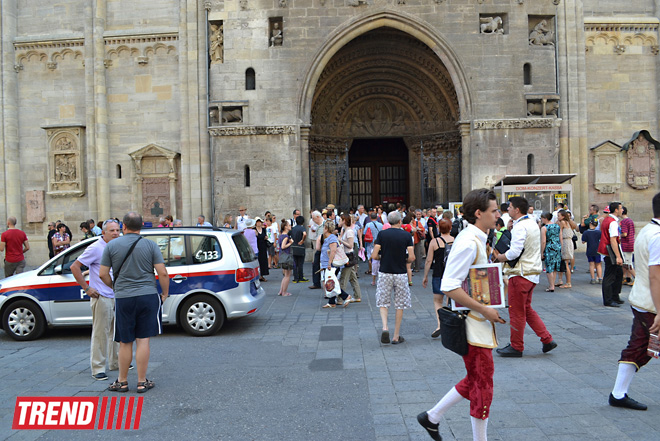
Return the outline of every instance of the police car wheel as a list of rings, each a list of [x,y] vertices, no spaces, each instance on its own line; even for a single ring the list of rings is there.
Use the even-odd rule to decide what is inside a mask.
[[[187,299],[183,304],[179,314],[179,323],[188,334],[195,336],[207,336],[215,334],[223,326],[225,318],[225,313],[223,307],[217,299],[204,295],[198,295]]]
[[[35,303],[29,300],[19,300],[10,304],[3,313],[2,321],[2,325],[4,329],[11,338],[21,341],[34,340],[40,337],[45,330],[45,319],[41,310]]]

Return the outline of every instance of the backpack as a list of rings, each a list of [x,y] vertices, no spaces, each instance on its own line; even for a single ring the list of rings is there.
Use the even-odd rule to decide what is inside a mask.
[[[373,241],[373,234],[371,230],[368,226],[364,237],[364,241],[368,243],[372,243]]]
[[[456,217],[452,223],[452,227],[450,233],[451,236],[455,238],[459,233],[463,230],[464,226],[462,217]]]
[[[446,269],[446,265],[449,253],[450,253],[452,246],[454,242],[448,243],[441,237],[438,238],[441,239],[445,245],[445,251],[442,265],[444,269],[445,267]]]

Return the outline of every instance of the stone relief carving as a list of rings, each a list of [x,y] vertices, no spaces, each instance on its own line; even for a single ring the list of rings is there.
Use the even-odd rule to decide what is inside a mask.
[[[660,52],[660,47],[657,45],[652,45],[651,48],[651,53],[654,55],[658,55]]]
[[[270,35],[269,46],[282,46],[283,40],[283,32],[281,28],[281,22],[275,21],[272,23],[272,27]]]
[[[616,22],[616,19],[609,19],[609,22],[606,17],[597,19],[593,18],[589,20],[585,19],[585,41],[588,52],[592,52],[591,48],[593,48],[595,53],[604,54],[611,53],[610,49],[604,50],[603,46],[612,46],[615,53],[620,55],[628,51],[635,54],[646,53],[657,54],[658,38],[658,23],[645,22],[644,18],[639,18],[640,22]],[[639,47],[643,48],[641,53]],[[649,49],[644,50],[645,47]]]
[[[224,46],[223,27],[223,22],[221,21],[210,25],[211,34],[209,38],[209,48],[210,64],[216,64],[223,63],[223,50]]]
[[[559,127],[562,119],[556,118],[535,118],[531,119],[513,119],[491,120],[473,120],[473,129],[478,130],[507,129],[547,128]]]
[[[504,34],[503,23],[503,19],[499,16],[495,16],[493,17],[480,17],[480,32],[483,34]]]
[[[527,105],[527,116],[539,116],[546,117],[553,114],[556,118],[559,107],[559,103],[555,100],[550,100],[545,99],[541,100],[528,100]]]
[[[230,123],[243,123],[243,111],[242,107],[222,107],[221,115],[223,124]]]
[[[656,169],[655,165],[656,149],[660,144],[651,137],[648,131],[644,130],[636,133],[632,140],[624,144],[623,149],[627,151],[627,182],[631,187],[641,190],[654,186],[656,181]]]
[[[246,0],[239,0],[240,9],[244,11],[248,9],[248,1]]]
[[[221,127],[209,129],[209,134],[212,136],[239,136],[262,135],[292,135],[296,133],[296,126],[245,126],[237,127]]]
[[[620,173],[620,162],[622,147],[610,141],[606,141],[592,148],[594,155],[594,187],[602,194],[613,194],[619,189],[621,184]]]
[[[347,5],[355,7],[363,5],[368,5],[367,0],[347,0]]]
[[[59,127],[57,128],[47,128],[49,159],[48,188],[48,194],[55,196],[82,196],[84,193],[82,178],[84,175],[82,155],[83,149],[81,145],[84,140],[83,131],[85,130],[81,127]]]
[[[552,46],[554,45],[554,32],[549,25],[546,19],[542,19],[539,23],[536,24],[532,30],[529,35],[529,44],[536,46],[543,46],[547,45]]]
[[[287,0],[278,0],[278,4],[280,8],[286,8],[287,6]]]

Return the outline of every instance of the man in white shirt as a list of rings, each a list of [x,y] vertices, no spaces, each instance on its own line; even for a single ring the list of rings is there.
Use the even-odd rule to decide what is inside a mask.
[[[465,218],[470,224],[455,240],[449,255],[441,286],[441,290],[457,302],[471,309],[466,322],[468,341],[468,354],[463,357],[467,373],[466,377],[454,387],[430,410],[420,413],[417,417],[419,423],[434,440],[441,440],[438,429],[440,420],[445,413],[464,398],[469,400],[473,435],[474,441],[487,441],[487,423],[493,395],[493,379],[494,367],[491,348],[498,346],[493,323],[506,323],[500,318],[496,309],[490,308],[473,299],[461,287],[468,274],[470,265],[487,263],[486,244],[488,230],[494,228],[499,214],[497,207],[496,196],[491,190],[483,188],[471,191],[464,198]]]
[[[236,229],[240,232],[246,229],[245,221],[250,218],[249,217],[246,213],[247,211],[245,206],[240,206],[239,209],[239,215],[236,219]]]
[[[212,224],[206,221],[205,220],[205,216],[201,214],[198,217],[197,227],[198,226],[212,226]]]
[[[628,345],[621,353],[615,385],[609,397],[609,405],[616,407],[621,407],[636,410],[646,410],[647,406],[629,397],[627,393],[635,373],[651,359],[647,351],[649,343],[650,334],[658,335],[660,331],[660,316],[657,312],[660,308],[660,192],[652,198],[653,215],[654,219],[641,230],[635,240],[634,249],[637,277],[629,296],[629,300],[633,314],[633,324]]]
[[[365,225],[365,222],[368,218],[368,214],[367,214],[363,205],[358,205],[357,210],[358,210],[359,222],[363,229]]]
[[[563,203],[557,203],[555,209],[555,210],[552,214],[552,223],[557,223],[558,217],[558,212],[565,209],[565,204]]]
[[[500,208],[501,218],[504,223],[505,227],[507,226],[510,219],[511,219],[509,214],[508,213],[508,208],[509,204],[510,203],[506,202],[500,205]]]
[[[540,246],[540,231],[536,222],[527,213],[529,206],[528,201],[522,197],[512,197],[509,201],[508,213],[515,223],[511,232],[512,236],[509,250],[502,254],[494,250],[495,260],[499,262],[516,262],[514,266],[508,263],[504,264],[504,274],[509,275],[508,292],[508,297],[510,309],[511,332],[510,343],[506,347],[496,350],[499,355],[505,357],[522,357],[524,348],[524,331],[527,323],[532,328],[543,344],[542,349],[543,353],[547,353],[557,347],[551,335],[547,330],[544,323],[531,305],[534,287],[539,283],[539,279],[542,268]]]
[[[311,213],[311,218],[308,227],[308,237],[312,244],[314,249],[318,235],[322,233],[323,223],[323,219],[322,214],[316,210]],[[321,289],[320,257],[320,250],[315,250],[313,262],[313,284],[308,289]]]
[[[625,302],[619,298],[623,281],[623,270],[622,266],[623,262],[621,252],[618,221],[622,214],[622,204],[618,202],[612,202],[609,206],[610,215],[601,222],[601,238],[598,249],[598,253],[604,257],[605,267],[602,284],[602,295],[604,307],[617,307]],[[614,261],[611,259],[608,247],[608,245],[613,253]]]

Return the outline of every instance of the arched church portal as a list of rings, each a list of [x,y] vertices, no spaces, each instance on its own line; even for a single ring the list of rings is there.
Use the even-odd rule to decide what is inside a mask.
[[[457,94],[448,71],[440,59],[428,46],[404,32],[386,26],[363,34],[349,42],[334,55],[325,67],[316,85],[312,103],[310,136],[309,140],[312,207],[322,207],[331,203],[343,208],[360,204],[367,206],[399,202],[424,207],[461,200],[461,134],[457,126],[460,116]]]

